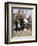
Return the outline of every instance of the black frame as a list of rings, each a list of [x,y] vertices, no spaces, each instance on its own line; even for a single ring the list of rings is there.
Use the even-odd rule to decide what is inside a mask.
[[[37,42],[37,4],[28,3],[24,3],[16,2],[5,2],[5,44],[10,44],[21,43],[26,43],[33,42]],[[9,8],[8,4],[10,3],[11,5],[11,3],[14,4],[18,4],[29,5],[34,5],[36,8],[36,21],[35,19],[36,23],[36,29],[35,40],[26,41],[22,41],[18,42],[20,41],[16,42],[12,42],[8,43],[9,39],[8,38],[9,32],[8,28],[9,24],[8,19],[9,21],[9,16],[8,18],[9,12],[8,14],[9,11],[8,6]],[[7,25],[6,26],[6,22],[6,13],[7,15]],[[6,27],[7,26],[7,28],[7,29],[6,30]],[[6,31],[7,30],[7,33],[6,32]]]

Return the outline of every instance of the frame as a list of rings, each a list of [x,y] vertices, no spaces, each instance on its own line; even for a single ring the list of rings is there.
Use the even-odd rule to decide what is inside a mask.
[[[9,44],[20,43],[26,43],[29,42],[27,43],[32,42],[37,42],[37,4],[26,3],[12,2],[5,2],[5,44]]]

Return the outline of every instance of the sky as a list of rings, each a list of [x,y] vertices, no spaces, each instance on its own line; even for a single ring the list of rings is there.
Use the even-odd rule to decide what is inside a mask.
[[[22,13],[21,11],[25,11],[23,12],[24,14],[28,14],[32,15],[32,9],[20,9],[13,8],[13,12],[14,14],[18,13],[19,9],[20,11],[20,13]]]

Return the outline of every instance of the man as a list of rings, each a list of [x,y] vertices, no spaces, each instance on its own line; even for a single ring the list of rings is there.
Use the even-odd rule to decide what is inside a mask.
[[[24,20],[22,16],[21,14],[19,18],[21,29],[22,31],[24,28]]]

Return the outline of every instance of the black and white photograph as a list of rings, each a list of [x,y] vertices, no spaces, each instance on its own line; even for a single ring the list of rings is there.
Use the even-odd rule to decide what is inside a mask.
[[[34,9],[30,8],[32,9],[27,8],[29,9],[25,8],[12,8],[12,13],[11,11],[12,15],[12,20],[13,18],[12,23],[13,31],[12,29],[13,33],[12,31],[13,36],[28,36],[32,35],[32,10]]]

